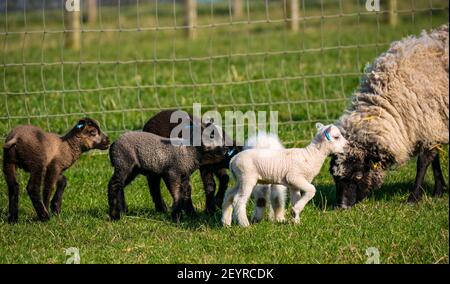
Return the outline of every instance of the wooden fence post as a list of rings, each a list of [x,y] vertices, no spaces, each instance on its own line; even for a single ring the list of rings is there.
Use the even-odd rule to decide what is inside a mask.
[[[87,4],[88,22],[89,24],[93,24],[96,22],[97,16],[97,0],[87,0]]]
[[[397,0],[389,0],[389,24],[393,27],[395,27],[396,26],[398,22],[397,5]]]
[[[184,15],[185,13],[184,23],[186,34],[187,37],[191,39],[195,39],[197,34],[196,30],[197,16],[197,1],[195,0],[184,0]]]
[[[233,12],[233,18],[236,19],[242,18],[243,14],[243,1],[241,0],[233,0],[233,4],[232,8]]]
[[[72,49],[76,50],[80,50],[81,32],[81,17],[79,1],[75,0],[76,1],[67,1],[65,8],[65,28],[66,32],[65,39],[65,46]]]
[[[285,14],[288,29],[294,32],[298,32],[299,28],[299,12],[300,8],[299,4],[299,0],[284,0],[283,3],[284,5],[285,1],[289,1],[288,2],[286,6],[286,16]]]

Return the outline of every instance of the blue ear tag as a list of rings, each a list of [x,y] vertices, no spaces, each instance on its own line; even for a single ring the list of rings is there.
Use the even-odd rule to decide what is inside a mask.
[[[234,148],[232,149],[227,152],[227,156],[229,157],[237,150]]]
[[[84,122],[81,122],[75,126],[77,127],[75,128],[79,129],[83,128],[85,124]]]
[[[324,134],[326,138],[328,141],[332,141],[332,140],[329,133],[326,131],[324,131]]]

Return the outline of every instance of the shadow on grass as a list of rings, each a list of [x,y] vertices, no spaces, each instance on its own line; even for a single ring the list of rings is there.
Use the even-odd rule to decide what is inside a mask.
[[[127,219],[125,218],[147,220],[150,222],[163,222],[171,225],[189,229],[198,229],[199,227],[216,228],[222,227],[220,210],[211,215],[199,209],[196,210],[197,214],[194,216],[188,216],[183,213],[181,220],[178,222],[173,222],[171,217],[170,210],[164,213],[158,212],[154,209],[150,207],[129,207],[128,212],[121,214],[121,219]],[[105,218],[109,221],[108,211],[104,208],[97,207],[88,209],[80,214],[87,214],[93,218],[105,220]]]
[[[405,196],[405,201],[406,203],[407,197],[410,193],[413,186],[413,181],[409,182],[401,182],[387,183],[383,184],[381,188],[373,190],[371,194],[367,198],[377,201],[389,201],[393,200],[400,195],[401,196]],[[317,191],[316,195],[313,200],[314,206],[321,210],[333,210],[336,200],[336,190],[334,184],[323,184],[316,187]],[[423,187],[424,194],[430,194],[431,197],[434,190],[434,183],[424,182]],[[448,192],[448,189],[445,191]]]

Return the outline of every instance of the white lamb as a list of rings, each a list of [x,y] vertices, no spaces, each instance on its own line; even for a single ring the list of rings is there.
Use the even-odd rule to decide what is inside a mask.
[[[327,156],[334,153],[342,153],[347,142],[336,126],[317,123],[316,127],[318,131],[312,142],[305,148],[298,148],[274,150],[270,149],[252,149],[246,150],[236,155],[230,162],[230,169],[236,180],[236,185],[234,188],[227,190],[223,203],[222,209],[222,223],[226,226],[230,226],[232,219],[233,209],[239,225],[246,227],[250,225],[246,213],[246,206],[249,199],[256,184],[281,184],[289,188],[294,215],[293,222],[299,223],[299,216],[305,205],[314,197],[316,190],[311,183],[314,178],[319,172]]]
[[[259,222],[264,217],[265,207],[267,206],[269,210],[269,218],[278,222],[284,222],[285,218],[285,208],[287,189],[286,187],[280,184],[258,184],[253,188],[252,197],[256,204],[252,216],[252,222]],[[277,135],[263,132],[259,132],[258,134],[249,138],[244,146],[244,150],[253,149],[265,149],[280,150],[284,148]]]

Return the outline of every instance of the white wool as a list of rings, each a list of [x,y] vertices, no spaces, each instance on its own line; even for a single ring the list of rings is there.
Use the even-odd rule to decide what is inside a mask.
[[[252,222],[259,222],[264,216],[265,207],[267,206],[269,210],[269,217],[271,220],[275,220],[282,223],[284,220],[287,189],[285,186],[273,184],[258,184],[253,188],[252,196],[256,204],[252,216]],[[244,150],[255,149],[269,149],[276,150],[285,149],[277,135],[272,133],[268,133],[260,131],[256,135],[249,137],[245,144]]]

